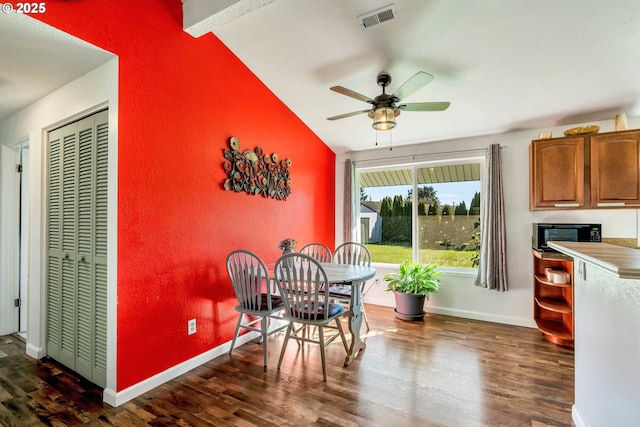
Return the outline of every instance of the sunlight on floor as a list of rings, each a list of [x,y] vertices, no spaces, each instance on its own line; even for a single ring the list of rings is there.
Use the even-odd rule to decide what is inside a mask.
[[[398,328],[389,328],[384,331],[378,331],[372,330],[363,335],[362,337],[365,338],[371,337],[384,335],[388,333],[393,333],[398,332]]]
[[[425,418],[436,417],[435,421],[444,425],[453,425],[459,419],[483,419],[483,395],[487,392],[483,388],[483,365],[480,354],[462,338],[445,341],[438,339],[433,342],[409,347],[404,351],[387,352],[388,348],[407,336],[399,327],[389,327],[383,330],[373,329],[364,335],[362,339],[367,339],[367,348],[360,363],[377,365],[379,376],[367,376],[359,377],[359,392],[372,401],[393,401],[395,409],[400,413],[411,414]],[[380,380],[387,384],[411,384],[410,387],[398,387],[392,396],[381,396],[371,395],[369,391],[380,389]],[[433,405],[447,409],[437,411],[437,414],[426,414]]]

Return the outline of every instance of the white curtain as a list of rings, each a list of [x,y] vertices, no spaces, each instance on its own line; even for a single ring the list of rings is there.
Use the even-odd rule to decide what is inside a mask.
[[[475,285],[489,289],[504,292],[508,290],[507,279],[505,222],[504,217],[504,202],[500,150],[499,144],[492,144],[487,153],[485,181],[485,189],[482,194],[481,237],[480,256],[478,274]]]

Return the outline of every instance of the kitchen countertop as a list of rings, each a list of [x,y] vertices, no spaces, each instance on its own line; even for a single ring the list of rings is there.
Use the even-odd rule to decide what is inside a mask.
[[[636,238],[610,238],[602,237],[602,243],[608,243],[619,246],[629,247],[631,248],[640,249],[638,246],[638,239]]]
[[[640,279],[640,250],[606,243],[550,241],[548,245],[552,248],[572,257],[597,266],[607,272],[617,277],[625,279]]]

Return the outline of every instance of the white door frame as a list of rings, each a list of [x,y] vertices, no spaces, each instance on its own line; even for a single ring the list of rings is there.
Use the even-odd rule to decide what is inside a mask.
[[[20,235],[19,240],[20,244],[19,283],[19,292],[21,303],[19,309],[19,322],[18,329],[21,333],[26,332],[27,328],[28,306],[27,302],[28,290],[28,268],[29,238],[29,183],[31,170],[29,160],[29,150],[28,141],[26,141],[20,148],[20,163],[22,166],[22,172],[20,176],[20,224],[19,231]]]
[[[20,145],[24,143],[24,139],[16,143],[9,145],[0,145],[0,261],[0,335],[6,335],[19,331],[19,309],[13,304],[19,295],[19,256],[20,186],[20,177],[16,170],[16,166],[19,162]]]

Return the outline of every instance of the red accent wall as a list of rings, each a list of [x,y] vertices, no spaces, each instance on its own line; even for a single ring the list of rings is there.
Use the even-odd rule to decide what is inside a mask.
[[[315,240],[334,247],[335,154],[313,133],[211,33],[197,39],[182,31],[182,5],[180,0],[143,0],[129,1],[95,0],[72,1],[48,0],[46,13],[34,17],[117,55],[119,59],[117,327],[117,388],[118,392],[231,339],[237,317],[235,300],[223,261],[232,249],[244,248],[257,252],[267,263],[279,257],[278,242],[289,235],[302,244]],[[285,202],[224,190],[223,152],[231,135],[239,136],[242,148],[262,147],[264,151],[291,159],[291,195]],[[197,334],[187,335],[187,320],[197,318]]]

